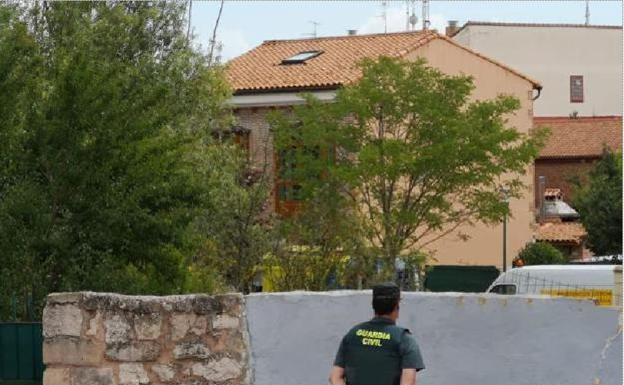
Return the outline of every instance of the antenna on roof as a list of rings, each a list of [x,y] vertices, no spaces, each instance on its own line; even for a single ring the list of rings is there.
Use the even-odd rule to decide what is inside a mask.
[[[416,24],[418,21],[418,19],[415,13],[416,9],[416,0],[411,0],[412,6],[412,12],[410,17],[409,15],[409,23],[411,26],[411,30],[415,30],[416,28]]]
[[[424,30],[428,30],[430,22],[429,17],[429,0],[422,0],[422,29]]]
[[[313,32],[311,33],[305,33],[302,35],[306,36],[310,36],[314,38],[318,37],[317,36],[317,27],[322,24],[318,23],[320,22],[313,21],[309,21],[313,26]]]
[[[381,15],[380,16],[382,19],[383,17],[384,25],[384,33],[387,33],[387,3],[386,1],[382,1],[382,6],[383,10]]]
[[[585,24],[587,27],[590,23],[590,15],[589,4],[589,0],[586,0],[585,20]]]

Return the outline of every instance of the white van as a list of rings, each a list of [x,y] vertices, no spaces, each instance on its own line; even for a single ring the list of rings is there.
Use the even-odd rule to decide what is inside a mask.
[[[485,292],[508,295],[521,294],[535,294],[594,299],[600,306],[610,306],[620,303],[620,294],[616,288],[616,269],[621,276],[621,265],[535,265],[511,269],[499,276]]]

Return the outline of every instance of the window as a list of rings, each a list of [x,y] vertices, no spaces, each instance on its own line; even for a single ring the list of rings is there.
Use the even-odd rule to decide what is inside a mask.
[[[306,159],[315,160],[324,160],[333,161],[334,157],[334,150],[323,150],[319,147],[312,147],[303,149],[299,146],[293,146],[275,154],[276,175],[275,184],[275,204],[277,213],[284,216],[289,216],[300,210],[303,198],[302,193],[303,193],[301,184],[297,182],[296,178],[302,175],[297,176],[298,162]],[[318,178],[322,178],[327,174],[322,170],[323,166],[319,164],[320,167],[318,176],[310,175],[305,177]]]
[[[494,286],[490,291],[490,293],[500,294],[507,295],[512,295],[516,294],[516,285],[514,284],[501,284]]]
[[[301,193],[301,185],[295,182],[294,178],[297,166],[297,147],[293,147],[283,150],[276,154],[276,190],[275,192],[276,210],[279,215],[290,216],[299,210],[302,198]]]
[[[570,103],[584,103],[583,80],[583,76],[577,75],[571,75],[570,78]]]
[[[216,141],[221,142],[231,141],[236,144],[248,154],[250,150],[250,130],[244,127],[240,126],[233,126],[228,130],[216,130],[212,132],[212,136]]]
[[[315,57],[320,55],[323,51],[314,50],[312,51],[304,51],[290,57],[282,60],[281,64],[299,64],[304,63],[309,60]]]

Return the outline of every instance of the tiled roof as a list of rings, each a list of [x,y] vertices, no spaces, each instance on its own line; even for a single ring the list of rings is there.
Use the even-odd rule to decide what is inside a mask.
[[[435,39],[443,39],[529,81],[537,88],[541,87],[539,83],[502,64],[477,53],[433,31],[412,32],[343,36],[290,40],[270,40],[227,63],[226,75],[235,93],[258,92],[273,90],[331,89],[356,80],[362,75],[357,65],[362,58],[376,58],[380,56],[401,57]],[[321,51],[323,53],[301,64],[280,64],[283,60],[304,51]]]
[[[537,241],[570,243],[581,244],[583,239],[588,235],[582,224],[577,222],[548,222],[540,225],[537,231],[536,238]]]
[[[572,158],[597,157],[601,155],[604,145],[615,151],[622,151],[622,116],[607,116],[605,117],[581,117],[577,118],[557,117],[534,117],[534,127],[550,127],[550,135],[545,146],[541,151],[539,157],[543,159],[552,158]]]
[[[557,198],[561,199],[562,198],[562,194],[561,189],[557,188],[546,188],[544,192],[544,197],[547,198]]]

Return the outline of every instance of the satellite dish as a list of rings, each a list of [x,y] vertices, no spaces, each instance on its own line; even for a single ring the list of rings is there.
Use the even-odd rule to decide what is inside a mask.
[[[418,21],[418,20],[417,16],[414,14],[412,14],[409,18],[409,22],[412,26],[413,29]]]

